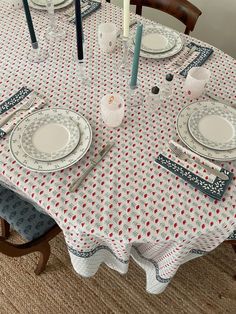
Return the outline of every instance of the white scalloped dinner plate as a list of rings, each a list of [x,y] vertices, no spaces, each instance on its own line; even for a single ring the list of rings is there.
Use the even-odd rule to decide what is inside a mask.
[[[207,147],[218,150],[228,150],[236,148],[236,109],[234,113],[228,108],[230,107],[220,103],[216,105],[209,102],[200,109],[192,113],[189,119],[188,124],[189,129],[191,134],[198,142]]]
[[[19,164],[27,169],[38,172],[45,173],[52,172],[64,169],[71,166],[77,162],[85,155],[89,148],[91,144],[92,138],[92,130],[90,125],[86,118],[80,114],[68,109],[56,108],[52,109],[48,109],[40,110],[36,111],[29,115],[18,123],[12,132],[9,141],[10,151],[13,157],[17,162]],[[37,116],[41,119],[48,116],[51,111],[58,115],[66,116],[67,118],[72,119],[74,123],[78,124],[80,132],[80,139],[79,143],[71,153],[64,157],[58,160],[46,162],[47,161],[40,161],[32,158],[27,154],[23,151],[21,144],[21,138],[24,130],[29,124],[29,117]]]
[[[183,108],[179,113],[177,119],[176,126],[179,137],[188,148],[200,155],[207,158],[216,160],[221,161],[229,161],[236,160],[236,149],[226,150],[223,151],[210,148],[207,147],[198,142],[191,134],[188,127],[188,121],[192,113],[202,108],[210,103],[216,106],[220,103],[216,101],[202,101],[200,102],[196,102],[189,105]],[[229,111],[235,113],[235,109],[229,106],[222,104],[222,105],[226,106]]]
[[[73,122],[73,120],[68,118],[64,115],[58,114],[53,111],[49,111],[47,117],[39,118],[40,114],[36,114],[32,116],[28,116],[25,122],[28,122],[28,125],[25,129],[22,134],[21,141],[22,149],[31,157],[38,160],[45,161],[50,161],[57,160],[66,156],[72,152],[78,144],[80,139],[80,133],[79,126]]]
[[[151,27],[145,28],[144,33],[143,31],[141,46],[141,50],[151,53],[158,53],[165,52],[172,49],[175,45],[176,41],[176,39],[173,33],[171,32],[156,26]]]
[[[175,44],[173,48],[167,51],[163,52],[156,53],[152,53],[141,50],[140,51],[140,56],[142,57],[156,59],[162,59],[170,57],[175,55],[182,50],[183,46],[183,42],[179,34],[173,30],[165,26],[161,25],[156,25],[155,28],[160,30],[161,31],[170,32],[175,40]],[[133,53],[135,47],[134,43],[135,35],[135,30],[134,30],[130,32],[129,44],[129,48]],[[148,25],[150,26],[145,26],[146,31],[150,30],[149,29],[149,28],[153,29],[154,25]]]
[[[30,0],[35,4],[41,6],[45,6],[46,8],[46,0]],[[53,0],[53,2],[55,6],[59,5],[67,0]]]
[[[28,0],[29,6],[32,8],[39,10],[45,10],[43,11],[47,10],[47,7],[45,6],[35,4],[32,0]],[[66,0],[60,4],[56,5],[55,6],[54,8],[55,10],[64,8],[68,6],[73,3],[73,0]]]

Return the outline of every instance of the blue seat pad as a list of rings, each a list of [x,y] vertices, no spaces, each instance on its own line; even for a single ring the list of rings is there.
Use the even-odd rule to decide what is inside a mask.
[[[25,201],[20,198],[17,194],[10,190],[0,186],[0,217],[7,221],[11,226],[15,230],[26,240],[30,241],[37,238],[41,236],[45,233],[56,224],[52,218],[45,214],[41,213],[35,209],[32,205]]]

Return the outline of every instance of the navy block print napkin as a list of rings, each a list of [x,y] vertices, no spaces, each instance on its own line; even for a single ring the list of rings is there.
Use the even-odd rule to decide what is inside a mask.
[[[101,3],[96,1],[88,1],[88,3],[90,6],[89,8],[85,9],[81,8],[81,12],[82,18],[83,18],[89,15],[97,10],[101,7]],[[75,23],[75,19],[72,19],[71,22]]]
[[[0,104],[0,116],[4,113],[11,109],[11,108],[15,106],[19,103],[25,98],[32,92],[32,90],[26,87],[22,87],[17,93],[12,96],[7,100]],[[4,137],[6,134],[0,127],[0,138]]]
[[[224,172],[229,178],[229,180],[223,180],[217,177],[215,177],[214,181],[210,182],[199,176],[177,163],[172,160],[161,154],[159,154],[157,158],[156,157],[155,162],[159,164],[176,175],[189,183],[200,191],[214,199],[216,199],[220,200],[225,192],[233,177],[233,173],[232,173],[225,169],[221,169],[221,172]]]
[[[199,53],[194,60],[193,59],[189,65],[188,63],[188,66],[180,72],[180,76],[181,75],[185,77],[187,76],[189,70],[193,67],[198,67],[204,64],[212,54],[213,53],[213,49],[195,44],[195,43],[192,42],[187,45],[187,46],[190,50],[194,45],[196,48],[195,52],[199,52]]]

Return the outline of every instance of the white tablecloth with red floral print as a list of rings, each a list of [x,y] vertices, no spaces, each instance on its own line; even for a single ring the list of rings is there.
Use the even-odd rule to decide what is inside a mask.
[[[23,86],[31,87],[47,100],[47,107],[60,107],[72,109],[83,114],[90,122],[93,132],[93,138],[91,147],[84,158],[72,167],[54,173],[42,174],[27,170],[18,165],[11,155],[9,149],[8,136],[0,141],[0,182],[8,186],[54,218],[63,231],[73,266],[79,274],[86,277],[94,275],[102,262],[121,273],[127,272],[131,256],[145,271],[147,278],[147,291],[151,293],[159,293],[164,290],[179,267],[185,262],[212,250],[225,240],[236,227],[236,176],[220,202],[210,198],[156,164],[153,160],[158,154],[167,150],[169,140],[177,136],[175,127],[177,114],[189,101],[185,99],[182,89],[184,78],[176,74],[175,79],[174,96],[157,107],[155,111],[146,104],[138,108],[127,108],[124,122],[120,128],[112,129],[106,128],[101,120],[99,107],[102,96],[109,92],[119,92],[125,97],[127,93],[127,80],[117,69],[122,56],[121,42],[118,42],[116,50],[111,54],[102,54],[97,43],[97,27],[101,21],[114,21],[118,27],[122,27],[122,11],[113,5],[107,4],[84,20],[84,31],[90,58],[86,68],[92,79],[91,86],[81,85],[77,78],[77,70],[73,55],[75,48],[75,26],[67,22],[63,12],[59,12],[59,25],[67,31],[66,40],[50,46],[45,41],[43,37],[48,24],[48,18],[45,12],[31,10],[36,32],[40,40],[50,50],[50,58],[40,64],[32,64],[27,61],[27,53],[30,48],[29,37],[23,10],[13,11],[2,3],[0,7],[0,54],[0,102],[4,101]],[[232,102],[236,100],[235,92],[236,80],[236,61],[214,47],[214,54],[204,65],[211,70],[214,79],[208,88]],[[159,61],[141,58],[140,63],[139,80],[147,95],[151,86],[161,84],[167,71],[165,67],[172,58]],[[116,142],[113,148],[87,178],[76,193],[70,193],[68,189],[72,181],[83,172],[102,147],[109,141]],[[236,174],[236,162],[228,162],[220,164]],[[205,44],[197,40],[183,35],[186,40]]]

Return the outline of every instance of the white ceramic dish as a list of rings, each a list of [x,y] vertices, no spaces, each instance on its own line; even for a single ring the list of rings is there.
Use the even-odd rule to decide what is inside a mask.
[[[213,149],[222,150],[228,150],[236,148],[236,109],[234,114],[228,107],[220,103],[216,105],[209,102],[200,109],[192,113],[188,121],[188,125],[191,135],[200,143],[205,146]]]
[[[158,53],[165,52],[171,49],[175,46],[176,42],[176,39],[173,33],[171,32],[156,26],[151,27],[145,28],[142,38],[141,46],[141,50],[151,53]]]
[[[92,137],[92,130],[90,125],[86,119],[82,115],[71,110],[59,108],[53,109],[46,109],[37,111],[28,116],[24,119],[19,122],[16,126],[12,132],[9,141],[10,151],[14,159],[22,166],[28,169],[33,171],[45,173],[52,172],[64,169],[71,166],[75,163],[79,161],[86,153],[91,145]],[[29,117],[33,118],[34,115],[38,115],[41,119],[48,116],[51,112],[66,117],[73,120],[79,126],[80,132],[81,137],[79,143],[76,147],[70,154],[59,160],[52,161],[48,162],[36,160],[27,155],[24,151],[21,146],[21,141],[22,133],[26,127],[29,123]]]
[[[177,119],[176,126],[179,137],[188,148],[200,155],[207,158],[216,160],[221,161],[230,161],[236,159],[236,149],[226,150],[222,151],[209,148],[197,142],[191,134],[188,127],[188,121],[192,113],[198,110],[203,106],[207,105],[208,101],[204,101],[200,102],[196,102],[189,105],[183,108],[179,113]],[[220,104],[216,101],[210,101],[214,106]],[[228,110],[235,112],[234,108],[227,106]]]
[[[39,118],[37,114],[29,118],[29,122],[26,118],[26,122],[30,123],[25,129],[22,134],[21,141],[22,148],[25,152],[27,154],[34,159],[38,160],[47,161],[51,161],[59,159],[64,157],[71,153],[79,143],[80,135],[80,131],[78,126],[72,120],[67,118],[52,111],[49,113],[47,118]]]
[[[140,51],[140,56],[142,57],[156,59],[160,60],[161,59],[168,58],[175,55],[176,54],[182,50],[183,46],[183,42],[179,34],[171,29],[167,27],[160,25],[156,26],[158,29],[166,31],[171,32],[171,33],[175,39],[175,44],[173,48],[165,52],[155,53],[149,53],[145,51],[141,50]],[[129,44],[129,48],[133,53],[134,51],[134,46],[135,48],[134,42],[135,34],[135,30],[133,30],[130,34]],[[145,26],[145,29],[148,30],[149,28],[153,28],[153,25],[149,25],[151,26]]]
[[[39,10],[47,10],[47,7],[45,6],[35,4],[32,0],[28,0],[29,6],[32,8]],[[55,10],[64,8],[72,4],[73,2],[73,0],[65,0],[65,1],[58,5],[55,5]]]
[[[35,4],[41,6],[45,6],[46,8],[46,0],[30,0]],[[67,0],[53,0],[54,5],[56,6],[61,4]]]

